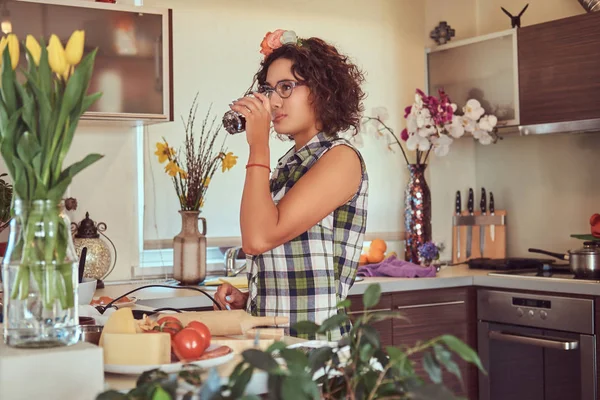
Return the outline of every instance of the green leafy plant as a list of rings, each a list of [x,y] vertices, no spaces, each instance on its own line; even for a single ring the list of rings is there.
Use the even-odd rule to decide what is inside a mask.
[[[371,324],[391,318],[404,319],[400,312],[392,311],[370,311],[380,301],[381,289],[379,284],[371,284],[363,295],[364,312],[354,322],[349,335],[338,342],[336,346],[325,346],[311,349],[289,348],[282,342],[275,342],[265,351],[250,348],[242,353],[243,361],[236,365],[226,384],[220,386],[213,373],[202,385],[199,370],[190,374],[195,375],[196,391],[186,391],[190,396],[202,390],[202,399],[218,400],[241,399],[259,399],[255,396],[243,395],[254,372],[260,370],[268,373],[268,398],[291,400],[320,399],[397,399],[448,400],[457,398],[442,382],[442,373],[444,369],[462,380],[461,372],[453,357],[453,353],[486,373],[476,352],[469,346],[455,336],[444,335],[411,345],[381,347],[380,335]],[[295,325],[295,329],[301,333],[317,333],[322,335],[347,323],[349,318],[345,313],[340,313],[318,325],[306,320]],[[120,397],[106,397],[117,393],[107,392],[100,395],[97,400],[126,399],[163,399],[157,395],[166,391],[164,384],[174,382],[177,378],[163,376],[153,381],[153,390],[144,397],[134,397],[133,391]],[[429,378],[428,382],[415,372],[415,359],[418,355]],[[348,299],[338,305],[344,308],[351,306]],[[209,386],[216,387],[211,391],[207,390]]]

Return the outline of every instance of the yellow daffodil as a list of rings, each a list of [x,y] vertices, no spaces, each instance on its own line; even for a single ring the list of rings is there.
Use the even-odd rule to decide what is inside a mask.
[[[173,177],[177,175],[178,172],[179,174],[180,169],[174,161],[169,161],[169,162],[165,167],[165,171],[169,176]]]
[[[75,30],[72,34],[67,43],[65,51],[66,53],[66,60],[69,65],[74,66],[78,64],[81,61],[83,54],[85,39],[85,34],[83,30]]]
[[[211,178],[210,177],[206,177],[203,182],[203,186],[206,187],[208,187],[211,180]]]
[[[49,63],[52,70],[54,72],[60,77],[66,80],[68,79],[69,71],[70,68],[67,62],[65,51],[62,44],[57,36],[54,33],[50,38],[48,47],[48,51]]]
[[[159,163],[163,163],[171,158],[175,153],[174,149],[168,146],[167,142],[163,143],[159,142],[155,144],[157,149],[154,154],[158,157]]]
[[[26,40],[26,47],[30,54],[36,66],[39,66],[39,64],[41,56],[41,47],[36,39],[31,35],[27,35]]]
[[[224,171],[229,170],[236,165],[238,156],[234,156],[232,152],[228,152],[227,154],[220,153],[222,154],[222,172],[226,172]]]
[[[16,35],[11,33],[7,36],[0,39],[0,67],[2,64],[4,49],[8,48],[8,50],[11,62],[11,66],[13,70],[17,67],[19,60],[20,55],[20,51],[18,39]]]

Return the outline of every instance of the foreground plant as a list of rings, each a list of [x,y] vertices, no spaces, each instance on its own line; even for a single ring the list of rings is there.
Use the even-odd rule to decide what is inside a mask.
[[[288,348],[284,342],[276,342],[265,351],[250,348],[242,353],[243,359],[235,368],[225,384],[221,386],[219,377],[213,369],[204,383],[200,371],[187,369],[176,375],[167,375],[157,370],[149,371],[138,386],[127,394],[109,391],[98,396],[97,400],[148,399],[156,400],[171,399],[178,395],[188,399],[197,398],[210,400],[255,399],[260,397],[244,394],[254,372],[259,370],[268,372],[268,398],[289,400],[322,399],[397,399],[448,400],[457,398],[443,385],[442,376],[443,368],[463,381],[460,370],[453,358],[453,352],[464,360],[475,365],[485,373],[479,358],[475,351],[455,336],[444,335],[411,345],[382,347],[378,333],[371,324],[391,318],[404,318],[398,311],[368,311],[378,304],[381,294],[380,284],[369,285],[363,296],[364,312],[355,322],[348,336],[335,345],[316,348]],[[320,325],[307,321],[296,324],[295,329],[301,333],[317,333],[322,335],[345,324],[349,317],[341,313],[330,318]],[[429,383],[415,372],[415,358],[421,354],[423,366],[429,378]],[[339,307],[350,307],[350,301],[341,302]]]
[[[96,49],[83,58],[84,40],[84,31],[75,31],[68,41],[66,51],[56,34],[50,37],[49,46],[42,45],[32,36],[28,34],[24,46],[27,57],[27,68],[20,69],[26,80],[18,79],[16,71],[21,50],[17,35],[11,34],[0,40],[0,151],[13,182],[15,198],[15,229],[11,229],[11,264],[18,263],[18,271],[11,287],[10,298],[14,300],[25,300],[34,284],[39,293],[45,309],[52,310],[58,300],[63,310],[74,307],[74,296],[72,260],[66,260],[70,238],[70,227],[61,222],[60,204],[65,192],[77,174],[101,158],[100,154],[90,154],[82,160],[63,169],[63,163],[70,148],[79,119],[102,94],[87,95],[96,54]]]

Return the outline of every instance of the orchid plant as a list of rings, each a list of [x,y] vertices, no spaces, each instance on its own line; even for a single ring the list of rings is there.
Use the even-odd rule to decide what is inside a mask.
[[[400,148],[407,164],[410,164],[405,148],[410,151],[416,151],[416,164],[426,164],[432,149],[436,156],[441,157],[448,155],[450,146],[454,140],[463,136],[465,132],[470,133],[481,145],[488,145],[496,142],[500,138],[497,133],[497,118],[493,115],[486,115],[478,100],[470,98],[462,109],[463,115],[456,114],[457,107],[443,90],[439,90],[439,97],[429,96],[417,88],[413,104],[405,108],[406,128],[403,129],[399,138],[385,122],[389,117],[387,110],[383,107],[374,108],[371,116],[365,116],[363,120],[363,127],[371,131],[375,129],[379,137],[388,137],[388,147],[391,151],[396,144]],[[353,139],[360,144],[361,137]]]

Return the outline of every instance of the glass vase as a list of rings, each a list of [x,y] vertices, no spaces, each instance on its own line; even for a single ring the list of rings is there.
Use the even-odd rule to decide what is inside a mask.
[[[405,255],[405,259],[412,263],[420,265],[418,249],[421,245],[431,240],[432,236],[431,219],[431,193],[429,188],[425,179],[425,171],[428,164],[408,164],[409,178],[405,193],[405,232],[406,236]]]
[[[14,206],[14,216],[11,222],[7,251],[2,265],[4,298],[4,340],[7,345],[20,348],[43,348],[73,345],[78,342],[80,334],[78,319],[78,263],[70,231],[70,220],[64,212],[63,204],[48,200],[38,200],[27,202],[16,198]]]

